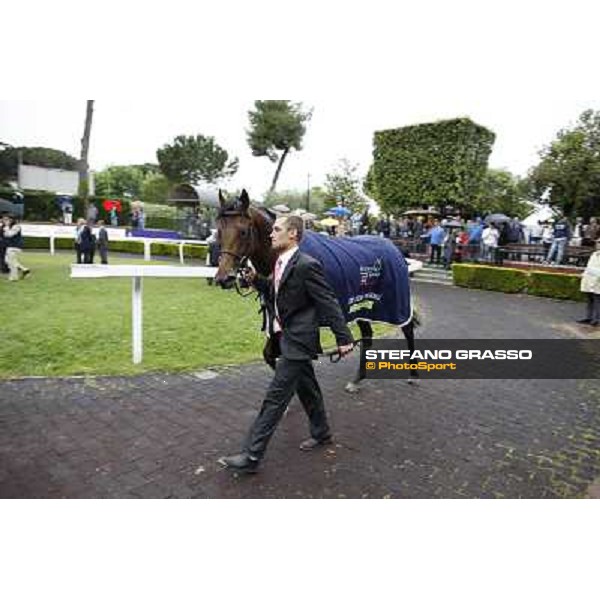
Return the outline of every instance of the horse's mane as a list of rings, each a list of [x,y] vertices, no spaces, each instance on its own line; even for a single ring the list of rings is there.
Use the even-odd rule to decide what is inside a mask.
[[[218,218],[229,216],[240,216],[245,213],[242,201],[238,198],[236,198],[227,202],[219,208],[218,214]],[[250,212],[253,210],[261,214],[268,222],[273,223],[276,219],[276,213],[270,209],[266,207],[251,203],[249,207],[248,215],[251,216]]]

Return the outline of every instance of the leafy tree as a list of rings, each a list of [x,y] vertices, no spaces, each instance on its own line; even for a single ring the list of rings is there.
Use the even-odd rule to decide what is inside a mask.
[[[95,186],[96,194],[100,196],[129,197],[138,198],[140,197],[145,178],[144,171],[138,166],[129,165],[125,166],[111,166],[100,172],[96,173],[95,178]]]
[[[284,204],[293,210],[299,208],[310,211],[312,213],[318,214],[324,210],[326,193],[321,187],[316,186],[311,188],[310,193],[310,198],[308,198],[307,190],[288,190],[277,192],[268,193],[265,199],[263,205],[267,207],[272,207],[280,204]]]
[[[529,193],[527,180],[521,180],[505,169],[488,169],[483,181],[481,198],[476,200],[472,208],[481,214],[486,213],[502,213],[512,217],[524,218],[531,211],[527,202]]]
[[[140,194],[141,199],[145,202],[155,204],[164,204],[168,198],[171,185],[167,178],[160,174],[150,174],[144,179]]]
[[[270,193],[274,192],[285,160],[289,153],[293,149],[300,151],[302,147],[302,142],[306,129],[306,124],[312,116],[312,110],[304,111],[301,103],[293,103],[288,100],[256,100],[254,109],[248,112],[250,128],[247,132],[247,139],[253,155],[259,157],[267,157],[272,162],[278,162],[270,189]]]
[[[172,144],[168,144],[157,150],[157,156],[162,174],[172,183],[180,183],[197,184],[201,181],[214,183],[221,179],[234,175],[237,171],[239,164],[237,157],[229,161],[228,152],[216,143],[214,137],[199,135],[193,136],[178,135]]]
[[[530,179],[536,194],[540,197],[547,194],[549,204],[558,208],[568,216],[578,215],[586,218],[600,214],[600,111],[587,110],[581,114],[574,128],[560,130],[555,138],[540,154],[541,162],[530,171]]]
[[[358,174],[358,165],[351,163],[348,159],[344,158],[338,162],[334,171],[326,175],[326,182],[325,186],[327,198],[325,205],[327,209],[335,206],[339,201],[344,206],[353,212],[363,210],[367,204],[367,200],[363,195],[362,190],[364,186],[362,179]]]
[[[0,180],[5,181],[16,180],[18,176],[19,153],[21,156],[23,164],[49,168],[69,170],[77,171],[79,162],[76,158],[62,151],[50,148],[40,147],[13,147],[4,143],[0,145]]]

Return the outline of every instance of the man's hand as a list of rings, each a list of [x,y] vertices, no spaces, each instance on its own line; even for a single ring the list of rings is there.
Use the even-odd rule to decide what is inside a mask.
[[[340,356],[341,357],[342,357],[348,354],[353,351],[354,347],[354,344],[350,343],[345,345],[338,346],[338,352]]]

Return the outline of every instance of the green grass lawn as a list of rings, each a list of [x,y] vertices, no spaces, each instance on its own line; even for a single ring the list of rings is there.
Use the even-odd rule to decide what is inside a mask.
[[[181,371],[260,360],[264,337],[260,330],[261,318],[257,313],[259,306],[253,299],[243,299],[235,292],[208,286],[205,280],[145,278],[143,284],[143,314],[144,356],[142,365],[132,365],[131,334],[131,279],[70,279],[71,254],[50,254],[30,252],[23,252],[22,262],[33,271],[30,277],[18,283],[9,283],[4,276],[0,280],[0,377],[77,375],[96,374],[132,374],[151,371]],[[112,264],[149,264],[132,258],[118,257],[113,254],[110,258]],[[333,347],[333,338],[329,332],[323,336],[324,345]]]

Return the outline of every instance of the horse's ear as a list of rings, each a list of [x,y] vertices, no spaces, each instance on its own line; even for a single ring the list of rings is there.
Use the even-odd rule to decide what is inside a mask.
[[[243,212],[247,212],[249,208],[250,204],[250,199],[248,194],[246,190],[242,189],[239,199],[241,203],[243,211]]]
[[[225,207],[226,201],[225,197],[224,197],[221,189],[219,187],[218,196],[221,208]]]

